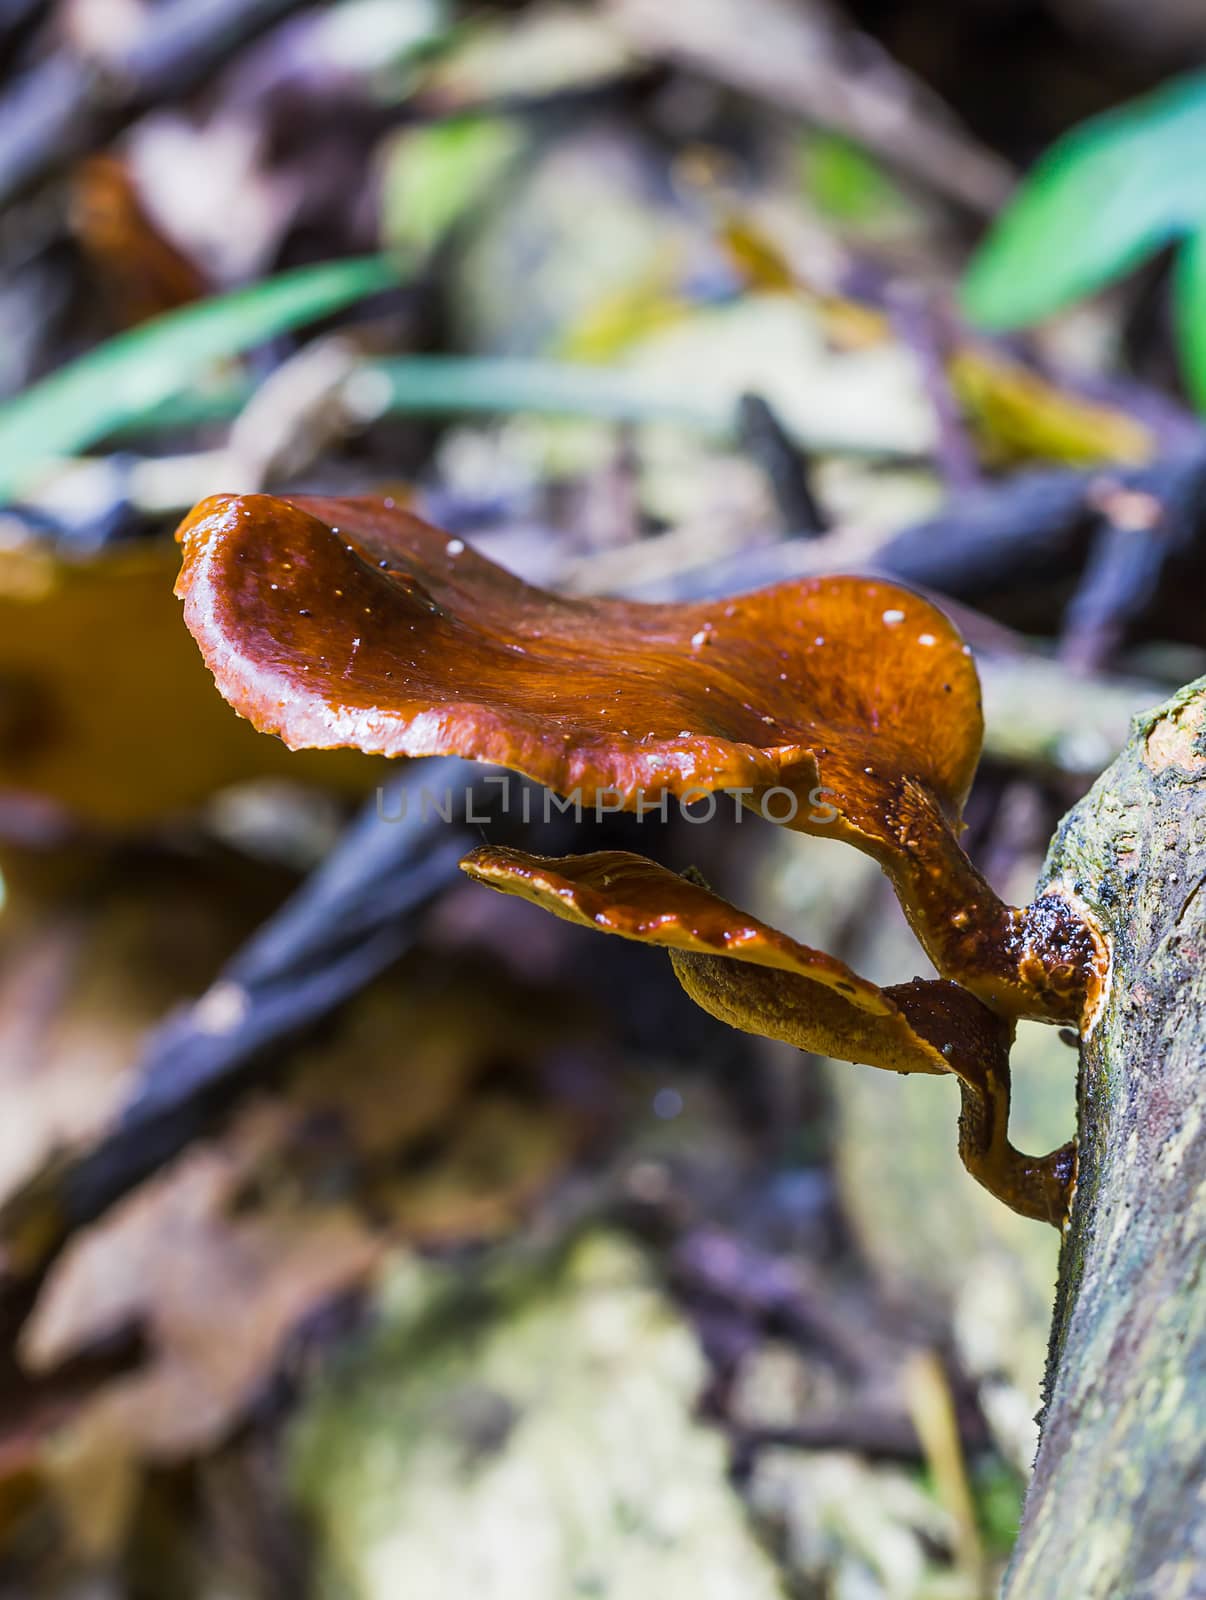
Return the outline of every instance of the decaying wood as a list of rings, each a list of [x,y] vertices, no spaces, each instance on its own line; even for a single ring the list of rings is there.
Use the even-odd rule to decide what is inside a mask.
[[[1074,1590],[1079,1600],[1187,1600],[1206,1591],[1206,1525],[1200,1505],[1206,1456],[1206,1300],[1201,1283],[1206,1237],[1206,683],[1203,678],[1136,722],[1126,750],[1064,822],[1049,854],[1044,881],[1070,883],[1090,906],[1113,943],[1113,971],[1103,1009],[1083,1046],[1080,1083],[1080,1160],[1078,1189],[1063,1250],[1049,1360],[1043,1435],[1018,1545],[1005,1591],[1006,1600],[1061,1600]]]

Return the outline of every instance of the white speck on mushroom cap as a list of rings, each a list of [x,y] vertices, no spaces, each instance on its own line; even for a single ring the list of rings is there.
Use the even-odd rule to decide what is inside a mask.
[[[465,546],[464,541],[457,539],[452,539],[447,542],[445,549],[448,556],[454,558],[464,552]]]
[[[894,625],[901,623],[905,620],[905,611],[898,609],[888,609],[883,612],[882,619],[885,624]]]
[[[935,635],[928,633],[922,633],[918,638],[918,642],[924,646],[933,646],[937,643]]]

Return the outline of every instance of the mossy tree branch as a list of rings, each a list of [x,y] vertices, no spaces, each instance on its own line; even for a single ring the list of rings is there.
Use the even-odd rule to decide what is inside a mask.
[[[1206,740],[1206,678],[1134,723],[1129,745],[1062,825],[1047,860],[1044,884],[1070,883],[1093,910],[1113,944],[1113,968],[1104,1006],[1081,1052],[1078,1188],[1062,1256],[1048,1367],[1042,1441],[1004,1600],[1062,1600],[1074,1588],[1079,1600],[1188,1600],[1206,1589],[1206,1531],[1200,1500],[1206,1460],[1206,1293],[1201,1282],[1206,1243]]]

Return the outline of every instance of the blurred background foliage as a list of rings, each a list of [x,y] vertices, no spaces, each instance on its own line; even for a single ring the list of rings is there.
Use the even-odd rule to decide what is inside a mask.
[[[925,968],[876,868],[860,856],[758,824],[494,817],[468,763],[387,766],[347,752],[291,754],[242,723],[214,692],[173,600],[174,524],[208,492],[368,494],[411,507],[511,568],[560,591],[694,600],[801,573],[871,569],[933,592],[972,642],[986,692],[986,754],[969,809],[968,847],[1001,892],[1026,901],[1054,824],[1122,745],[1130,716],[1206,668],[1206,282],[1202,246],[1203,11],[1179,0],[900,0],[560,0],[468,5],[446,0],[5,0],[0,9],[0,1587],[4,1600],[648,1596],[975,1600],[996,1592],[1032,1459],[1058,1238],[998,1207],[957,1164],[954,1084],[816,1061],[728,1031],[689,1005],[663,961],[458,882],[457,855],[483,835],[551,852],[615,845],[701,869],[721,890],[883,983]],[[1075,1040],[1033,1026],[1017,1044],[1017,1143],[1047,1150],[1074,1126]],[[421,805],[422,787],[456,797],[447,821]]]

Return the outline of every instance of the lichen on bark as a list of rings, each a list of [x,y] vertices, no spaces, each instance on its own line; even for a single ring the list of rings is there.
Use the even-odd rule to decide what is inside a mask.
[[[1043,886],[1070,886],[1090,908],[1112,945],[1112,969],[1102,1008],[1082,1045],[1079,1087],[1079,1167],[1075,1200],[1063,1247],[1045,1390],[1042,1439],[1004,1600],[1064,1600],[1072,1573],[1079,1600],[1187,1600],[1206,1591],[1206,1524],[1201,1504],[1206,1457],[1206,1301],[1201,1282],[1206,1238],[1206,862],[1206,678],[1134,722],[1128,746],[1060,826],[1044,869]]]

